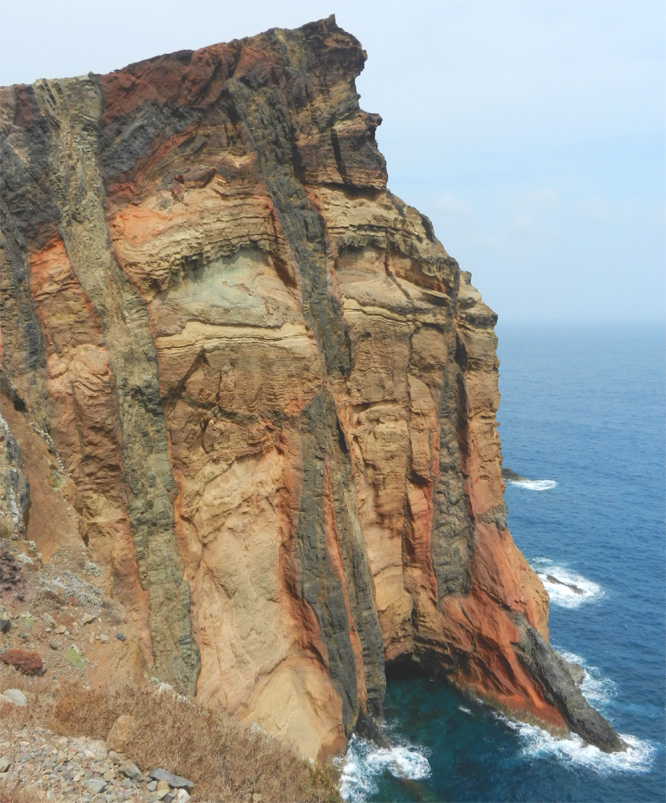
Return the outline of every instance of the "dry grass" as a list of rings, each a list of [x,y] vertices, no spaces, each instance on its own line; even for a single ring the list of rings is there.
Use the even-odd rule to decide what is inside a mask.
[[[2,725],[9,728],[13,727],[19,729],[25,726],[43,724],[51,709],[57,693],[57,684],[47,676],[37,677],[26,677],[12,667],[0,663],[0,692],[10,688],[18,689],[24,692],[29,702],[28,707],[21,707],[8,703],[0,703],[1,712],[0,717]],[[1,797],[0,803],[4,803]]]
[[[42,803],[43,797],[38,791],[34,790],[26,789],[17,782],[0,781],[0,803]]]
[[[159,692],[148,683],[143,686],[125,685],[106,691],[86,691],[73,686],[62,690],[52,712],[49,727],[64,735],[83,735],[103,740],[120,714],[132,714],[139,725],[125,752],[144,772],[159,766],[193,780],[197,800],[251,800],[253,792],[261,794],[264,801],[331,803],[340,801],[336,778],[331,768],[317,768],[302,760],[284,746],[260,732],[241,724],[222,713],[207,711],[189,701],[180,699],[168,692]]]
[[[52,715],[57,685],[47,677],[28,678],[11,667],[0,664],[0,691],[10,688],[15,688],[24,692],[28,698],[28,705],[23,707],[8,703],[0,703],[0,728],[5,738],[12,744],[16,738],[16,734],[24,729],[39,726],[46,727]],[[43,803],[44,797],[43,789],[27,786],[17,780],[0,780],[0,803]]]
[[[0,781],[0,803],[44,803],[43,790],[31,787],[26,787],[18,782]]]
[[[102,690],[85,690],[80,684],[55,682],[47,677],[27,678],[12,668],[0,664],[0,687],[20,688],[28,697],[28,707],[0,704],[2,725],[7,732],[40,726],[66,736],[84,736],[104,740],[119,715],[132,714],[137,722],[136,734],[123,752],[146,773],[155,767],[163,767],[195,782],[194,794],[198,801],[251,801],[253,793],[261,793],[264,803],[340,803],[337,772],[331,766],[320,768],[302,760],[286,747],[257,730],[238,722],[222,712],[209,711],[168,691],[159,691],[155,685],[147,681],[142,685],[125,684]],[[33,803],[40,798],[31,796],[30,790],[11,789],[6,783],[0,786],[0,803]]]

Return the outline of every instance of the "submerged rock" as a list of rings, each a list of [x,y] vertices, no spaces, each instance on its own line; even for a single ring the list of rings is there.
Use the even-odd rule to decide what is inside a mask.
[[[568,588],[577,594],[582,595],[585,593],[584,590],[573,584],[562,581],[558,579],[552,575],[548,574],[545,578],[551,583],[564,586]]]
[[[511,469],[507,467],[502,467],[501,472],[503,479],[514,482],[526,481],[527,478],[517,473]]]

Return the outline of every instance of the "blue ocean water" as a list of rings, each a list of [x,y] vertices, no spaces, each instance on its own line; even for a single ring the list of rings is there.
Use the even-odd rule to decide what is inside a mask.
[[[587,669],[583,692],[633,747],[629,752],[608,756],[574,738],[559,741],[539,729],[509,721],[478,702],[422,678],[404,677],[390,681],[386,701],[387,727],[400,747],[383,751],[354,738],[349,748],[343,774],[343,793],[348,801],[666,801],[665,760],[666,613],[665,432],[665,356],[663,326],[645,325],[503,325],[498,328],[502,402],[499,413],[505,465],[532,481],[526,484],[508,484],[506,492],[511,533],[530,563],[542,576],[551,595],[550,628],[552,645]],[[547,574],[579,587],[581,595],[546,579]]]

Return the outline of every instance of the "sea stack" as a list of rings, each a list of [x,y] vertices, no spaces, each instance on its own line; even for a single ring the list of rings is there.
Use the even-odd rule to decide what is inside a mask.
[[[605,751],[623,746],[611,726],[587,705],[564,662],[548,647],[548,596],[507,532],[496,415],[498,404],[495,315],[436,238],[430,220],[388,191],[386,165],[374,139],[381,117],[360,110],[355,81],[367,58],[359,42],[329,18],[292,31],[275,29],[251,38],[151,59],[114,72],[1,89],[2,173],[0,294],[2,300],[0,460],[4,537],[30,538],[45,555],[69,538],[89,543],[137,637],[137,657],[153,674],[209,706],[219,706],[293,744],[303,756],[321,759],[343,748],[351,732],[381,722],[387,664],[404,660],[514,716],[560,732],[575,731]],[[62,482],[46,482],[41,458],[52,460]]]

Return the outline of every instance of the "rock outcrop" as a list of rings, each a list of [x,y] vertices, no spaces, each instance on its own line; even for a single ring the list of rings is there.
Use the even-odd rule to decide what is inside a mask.
[[[0,404],[21,447],[43,436],[62,480],[48,489],[24,456],[22,468],[32,487],[52,496],[63,527],[75,527],[111,576],[111,590],[133,616],[144,659],[158,676],[212,706],[222,706],[315,757],[340,749],[354,728],[381,719],[387,661],[408,660],[509,712],[558,730],[575,729],[608,750],[621,746],[610,726],[585,729],[569,707],[587,705],[547,643],[547,595],[507,532],[495,412],[499,402],[493,313],[435,237],[429,220],[388,192],[385,162],[374,141],[380,117],[360,110],[355,85],[367,54],[331,17],[295,31],[276,30],[248,39],[155,58],[111,73],[2,89],[2,322]],[[36,515],[34,498],[26,529],[38,546],[57,537]]]
[[[29,486],[22,468],[21,453],[18,445],[6,421],[0,411],[0,537],[13,539],[26,538],[26,517],[29,500]]]

